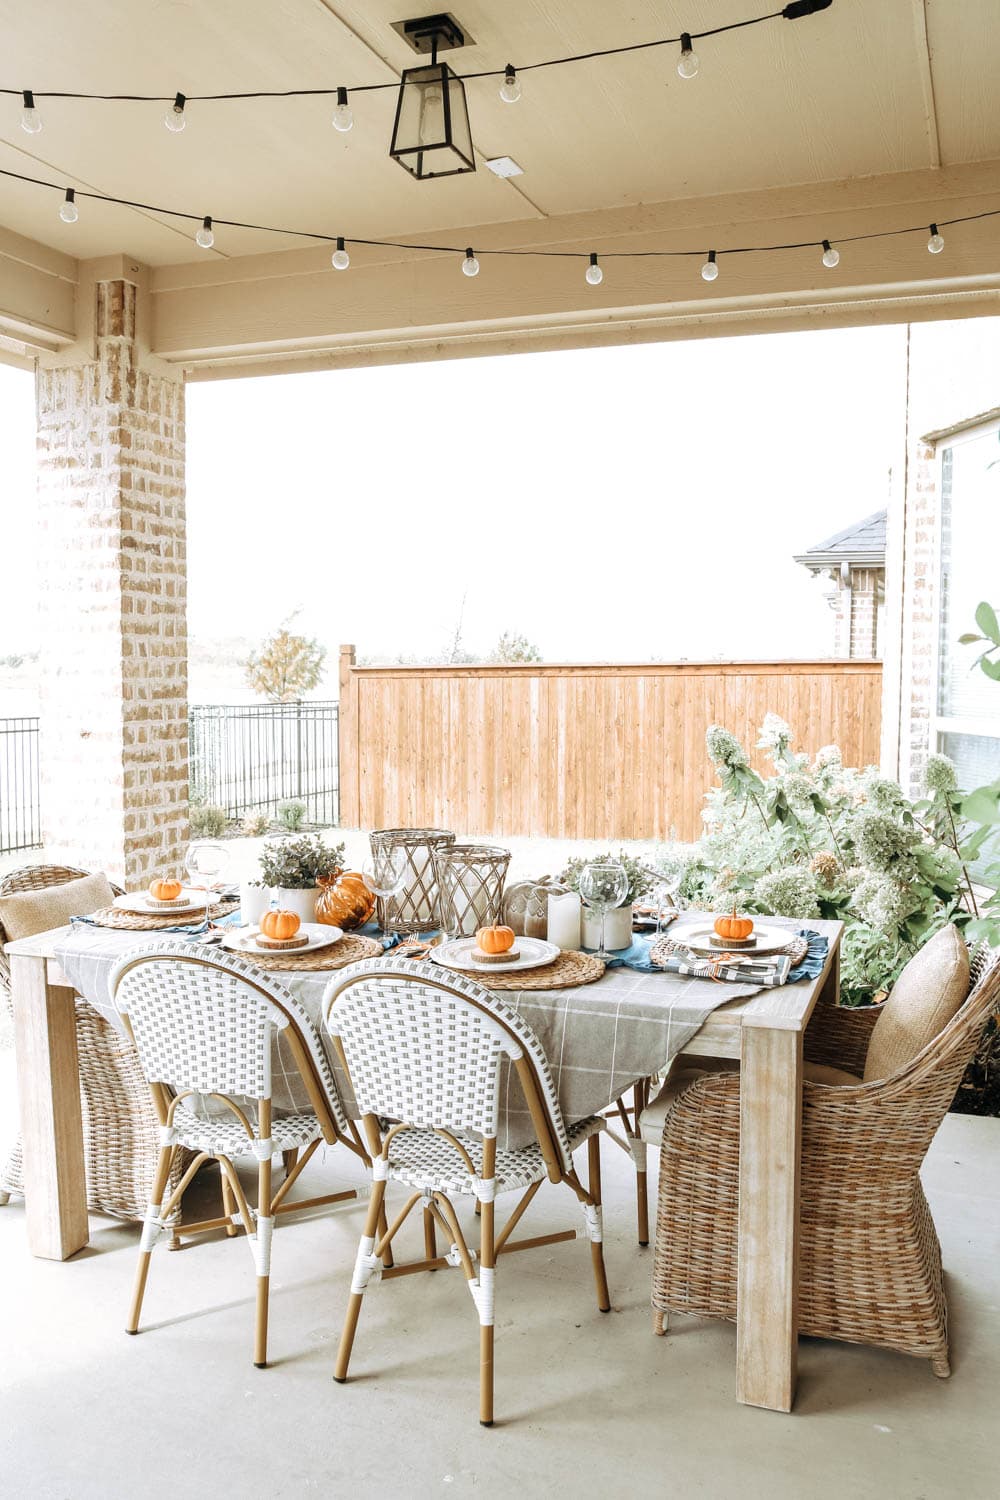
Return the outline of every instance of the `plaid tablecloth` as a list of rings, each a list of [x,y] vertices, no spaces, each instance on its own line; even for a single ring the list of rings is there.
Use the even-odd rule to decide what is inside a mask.
[[[503,997],[531,1025],[549,1059],[564,1116],[568,1124],[606,1109],[635,1082],[662,1069],[685,1046],[711,1012],[724,1003],[758,993],[762,986],[719,983],[668,973],[647,974],[616,967],[595,983],[571,989],[546,991],[502,991]],[[109,980],[114,964],[129,949],[148,946],[157,936],[77,925],[70,936],[56,947],[55,957],[76,990],[119,1030],[122,1022],[110,999]],[[281,972],[270,975],[287,988],[313,1019],[338,1078],[349,1111],[354,1101],[321,1022],[321,1001],[330,973],[316,972]],[[497,1144],[508,1150],[528,1143],[535,1137],[512,1069],[501,1078],[501,1126]],[[275,1108],[309,1106],[301,1081],[279,1041],[274,1062]],[[164,934],[164,941],[176,941],[176,935]]]

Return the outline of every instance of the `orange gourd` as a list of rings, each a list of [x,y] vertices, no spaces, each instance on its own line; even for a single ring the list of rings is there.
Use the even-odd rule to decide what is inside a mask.
[[[154,900],[163,901],[170,901],[175,900],[181,895],[182,886],[180,881],[170,878],[157,878],[152,881],[149,887],[149,894]]]
[[[348,871],[341,874],[333,880],[321,881],[322,890],[316,905],[316,917],[319,922],[349,930],[362,925],[371,918],[375,910],[376,898],[365,883],[362,875],[355,871]]]
[[[492,925],[478,930],[476,937],[478,947],[482,952],[494,955],[505,953],[513,947],[515,939],[515,934],[512,928],[504,925]]]
[[[732,941],[741,941],[749,937],[753,931],[754,924],[752,919],[745,917],[738,917],[736,904],[734,902],[732,914],[715,919],[714,928],[716,934],[725,940]]]
[[[282,941],[295,937],[301,925],[300,917],[294,912],[282,909],[267,911],[261,919],[260,930],[265,936],[273,940]]]

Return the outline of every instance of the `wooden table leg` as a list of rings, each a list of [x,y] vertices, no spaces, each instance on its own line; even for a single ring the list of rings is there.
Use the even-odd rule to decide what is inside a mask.
[[[802,1034],[798,1031],[746,1026],[742,1029],[737,1344],[737,1399],[741,1402],[787,1413],[793,1405],[797,1368],[797,1293],[802,1097]]]
[[[64,1261],[88,1243],[89,1233],[74,998],[74,990],[47,983],[45,959],[11,954],[12,997],[24,1163],[26,1215],[30,1250],[35,1256]]]

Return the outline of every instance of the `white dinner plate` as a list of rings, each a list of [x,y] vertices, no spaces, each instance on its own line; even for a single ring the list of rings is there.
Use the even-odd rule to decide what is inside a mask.
[[[774,954],[786,948],[795,935],[792,930],[779,928],[755,923],[753,933],[757,940],[755,944],[745,947],[741,945],[729,949],[711,941],[714,935],[714,928],[711,922],[700,921],[671,927],[667,935],[672,942],[681,944],[697,955],[717,956],[722,952],[730,952],[742,958]]]
[[[184,887],[178,899],[168,902],[153,901],[148,892],[142,892],[127,894],[114,898],[113,904],[115,908],[137,915],[154,916],[186,915],[199,911],[204,912],[206,903],[206,895],[205,891]],[[221,900],[216,893],[211,894],[211,905]]]
[[[307,936],[308,942],[294,948],[284,949],[270,949],[259,946],[255,940],[260,931],[258,926],[225,930],[220,946],[233,951],[250,955],[266,953],[293,956],[317,950],[334,944],[343,937],[343,930],[338,927],[320,923],[303,923],[295,936]]]
[[[476,944],[476,937],[464,937],[444,942],[430,951],[428,956],[435,962],[447,968],[487,973],[500,973],[539,968],[550,964],[558,958],[561,951],[557,944],[535,938],[519,936],[515,940],[515,945],[519,952],[519,957],[513,961],[499,962],[489,962],[477,961],[473,954]]]

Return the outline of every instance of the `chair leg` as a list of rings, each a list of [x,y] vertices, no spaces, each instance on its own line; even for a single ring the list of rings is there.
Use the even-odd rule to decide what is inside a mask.
[[[7,1190],[0,1189],[0,1206],[4,1206],[10,1201],[10,1194]]]
[[[593,1134],[588,1141],[589,1192],[597,1211],[596,1216],[597,1230],[591,1234],[591,1253],[599,1310],[606,1312],[610,1312],[610,1299],[605,1266],[603,1256],[603,1246],[601,1224],[601,1179],[600,1156],[600,1134]]]
[[[653,1309],[653,1331],[656,1336],[664,1336],[668,1329],[668,1315],[663,1309]]]
[[[378,1224],[378,1234],[380,1238],[386,1236],[388,1231],[388,1223],[384,1204],[384,1200],[380,1214]],[[383,1253],[383,1263],[385,1268],[390,1270],[394,1265],[394,1259],[391,1244],[387,1244]]]
[[[172,1146],[163,1146],[160,1151],[150,1200],[143,1223],[138,1264],[126,1329],[129,1334],[137,1334],[152,1250],[159,1233],[159,1218],[164,1194],[167,1189],[174,1150]]]
[[[231,1238],[236,1236],[238,1231],[236,1225],[231,1222],[235,1211],[235,1201],[226,1171],[220,1165],[220,1177],[223,1211],[224,1216],[229,1220],[226,1227],[226,1235]]]
[[[426,1260],[434,1260],[437,1256],[437,1246],[435,1222],[430,1210],[424,1208],[423,1213],[424,1244]]]
[[[345,1383],[364,1293],[375,1268],[373,1264],[375,1241],[380,1222],[384,1221],[385,1181],[376,1179],[369,1204],[364,1231],[358,1249],[349,1301],[334,1371],[334,1379],[339,1383]]]
[[[495,1284],[494,1201],[489,1201],[481,1204],[479,1294],[480,1338],[480,1424],[492,1427],[494,1419],[494,1335],[495,1315],[494,1306]]]
[[[931,1358],[931,1367],[935,1376],[942,1379],[949,1378],[951,1373],[950,1363],[946,1354]]]
[[[267,1368],[267,1345],[271,1235],[274,1221],[270,1211],[272,1165],[269,1157],[259,1162],[258,1171],[258,1196],[254,1256],[257,1275],[254,1350],[253,1364],[258,1368]]]

